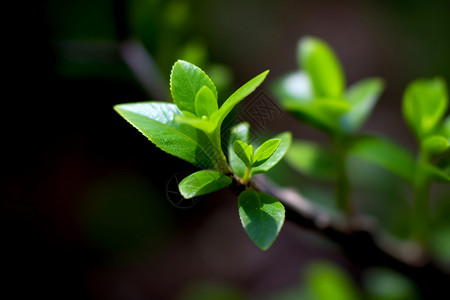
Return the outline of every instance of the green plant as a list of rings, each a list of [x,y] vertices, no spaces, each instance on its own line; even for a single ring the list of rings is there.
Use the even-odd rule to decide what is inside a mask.
[[[449,165],[448,161],[443,160],[441,165],[432,164],[432,159],[448,150],[450,138],[449,130],[450,124],[450,116],[442,122],[448,103],[445,82],[439,78],[417,80],[410,84],[405,91],[403,101],[403,116],[420,143],[417,159],[407,149],[385,138],[357,133],[370,114],[384,87],[383,81],[377,77],[361,80],[345,90],[345,77],[338,59],[329,46],[322,40],[312,37],[306,37],[300,41],[298,49],[298,59],[303,71],[293,73],[282,78],[273,85],[273,91],[285,109],[292,113],[301,120],[327,133],[331,141],[331,147],[325,147],[312,142],[295,140],[286,157],[289,164],[304,174],[321,179],[331,179],[336,181],[336,192],[337,206],[349,215],[353,212],[349,198],[350,192],[347,159],[350,155],[378,165],[389,170],[403,178],[411,184],[414,190],[415,198],[412,218],[411,235],[421,243],[425,242],[429,225],[428,191],[430,180],[450,181],[450,176],[445,170]]]
[[[240,187],[239,202],[239,212],[243,227],[258,247],[265,250],[272,244],[279,232],[284,221],[284,207],[276,198],[254,189],[250,180],[253,175],[266,172],[280,161],[289,148],[291,137],[290,133],[283,133],[263,143],[253,155],[253,147],[249,143],[249,123],[236,124],[231,130],[227,159],[222,149],[221,136],[221,126],[224,120],[236,105],[251,93],[263,82],[269,71],[264,72],[250,80],[236,91],[219,107],[216,87],[209,77],[199,68],[185,61],[178,60],[173,66],[170,81],[171,94],[175,104],[160,102],[146,102],[116,105],[114,109],[159,148],[202,169],[188,176],[180,182],[179,187],[181,193],[186,199],[220,190],[234,183]]]
[[[326,133],[330,141],[329,145],[322,145],[309,141],[293,140],[288,131],[256,144],[250,137],[250,125],[246,122],[237,124],[230,129],[226,155],[222,148],[222,123],[235,106],[258,87],[264,80],[269,71],[256,76],[236,91],[219,107],[218,94],[214,84],[201,69],[185,61],[177,61],[172,69],[170,84],[174,104],[162,102],[146,102],[116,105],[115,110],[163,151],[187,161],[201,169],[182,180],[179,185],[180,194],[187,198],[203,195],[228,187],[237,194],[240,219],[247,234],[260,249],[265,250],[271,246],[279,233],[286,216],[303,227],[319,232],[338,243],[359,262],[363,262],[368,266],[396,267],[416,280],[430,276],[438,280],[448,280],[447,276],[429,255],[432,247],[439,248],[436,253],[444,253],[449,244],[437,241],[430,231],[429,188],[432,181],[450,182],[449,144],[450,140],[450,116],[444,119],[448,104],[446,86],[441,78],[416,80],[408,86],[403,96],[403,116],[416,137],[419,145],[416,157],[406,148],[384,137],[359,132],[372,111],[384,88],[384,82],[379,78],[370,78],[359,81],[346,88],[344,73],[337,57],[329,46],[318,38],[308,37],[299,41],[298,58],[302,71],[289,74],[274,83],[272,90],[284,108],[302,121]],[[369,221],[354,208],[354,201],[350,201],[352,184],[349,176],[352,172],[349,162],[353,157],[388,170],[409,184],[414,195],[413,208],[402,214],[410,217],[409,235],[416,243],[398,241]],[[320,210],[311,201],[292,189],[277,187],[263,176],[254,178],[255,175],[267,172],[280,162],[285,155],[289,166],[311,177],[334,182],[336,203],[340,213],[336,216]],[[426,274],[420,271],[426,268]]]
[[[309,124],[327,133],[331,139],[331,151],[318,145],[301,141],[294,141],[293,146],[288,155],[288,161],[302,171],[321,177],[328,177],[329,175],[336,180],[336,189],[337,205],[341,210],[351,214],[352,207],[349,198],[349,185],[346,167],[346,162],[349,151],[349,146],[356,139],[355,134],[367,118],[384,88],[384,82],[379,78],[370,78],[362,80],[345,89],[345,76],[338,59],[329,46],[319,38],[307,37],[301,40],[298,47],[297,56],[299,64],[304,70],[289,75],[281,79],[274,87],[274,91],[284,108]],[[323,161],[320,169],[305,159],[312,158],[304,155],[306,152],[315,155],[315,159]]]

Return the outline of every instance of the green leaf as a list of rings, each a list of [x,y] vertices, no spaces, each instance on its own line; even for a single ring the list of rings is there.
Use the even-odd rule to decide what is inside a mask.
[[[228,147],[228,161],[231,168],[235,174],[241,178],[243,178],[245,171],[246,166],[240,158],[236,154],[233,148],[233,144],[236,140],[240,140],[248,144],[250,139],[250,126],[248,122],[243,122],[238,124],[231,128],[230,133],[230,137]]]
[[[430,164],[426,164],[423,168],[425,172],[430,179],[434,181],[438,181],[449,182],[450,180],[450,174],[449,174],[442,170]]]
[[[203,168],[215,168],[215,155],[208,139],[204,133],[190,126],[174,121],[175,117],[183,114],[178,109],[174,104],[159,102],[142,102],[140,103],[132,103],[116,105],[114,109],[124,118],[144,135],[159,148],[166,152],[184,160],[196,166]]]
[[[345,78],[340,64],[338,59],[330,47],[323,41],[317,38],[311,37],[306,37],[300,40],[298,50],[298,55],[299,63],[309,76],[311,80],[316,97],[333,98],[342,96],[345,86]]]
[[[197,94],[203,86],[207,86],[213,93],[216,99],[218,97],[216,88],[210,78],[198,67],[188,62],[179,59],[174,65],[172,69],[170,81],[170,86],[172,97],[175,103],[181,111],[188,111],[194,114],[196,113],[195,104],[195,99]]]
[[[270,195],[250,189],[245,191],[240,194],[238,199],[239,213],[242,225],[249,236],[258,247],[263,250],[267,250],[272,244],[278,235],[281,228],[284,222],[285,216],[285,211],[283,206],[277,199]]]
[[[280,139],[281,141],[274,153],[264,162],[260,165],[253,168],[252,171],[252,176],[257,174],[264,173],[268,171],[273,167],[278,164],[287,152],[291,144],[292,140],[292,134],[289,132],[283,132],[273,137],[273,139]]]
[[[218,104],[217,99],[213,92],[207,86],[203,86],[198,92],[195,99],[195,104],[196,114],[200,119],[204,116],[208,117],[209,118],[212,114],[218,110]]]
[[[441,128],[441,132],[443,136],[445,136],[449,141],[450,139],[450,116],[448,116],[444,121]]]
[[[232,179],[220,172],[209,170],[203,170],[194,173],[188,176],[181,181],[179,185],[179,189],[184,198],[188,199],[193,197],[202,195],[210,193],[221,189],[231,184]]]
[[[432,79],[420,79],[413,82],[407,87],[403,97],[403,114],[406,121],[412,130],[420,140],[421,140],[434,129],[444,115],[448,105],[446,86],[444,81],[440,78],[436,78]]]
[[[271,89],[276,97],[280,100],[281,104],[283,104],[285,100],[298,102],[305,103],[312,102],[314,98],[314,93],[312,89],[312,85],[309,77],[305,72],[297,71],[284,76],[277,80],[271,85]]]
[[[415,159],[411,153],[400,146],[386,139],[377,137],[362,137],[355,140],[351,146],[350,153],[358,157],[387,169],[408,181],[413,183],[416,166]]]
[[[268,160],[272,155],[275,151],[279,145],[281,141],[280,139],[270,139],[265,142],[256,150],[252,167],[256,167],[262,164]]]
[[[449,143],[447,139],[442,136],[438,136],[434,135],[436,136],[431,136],[424,139],[422,146],[423,150],[431,154],[437,154],[446,151],[449,147]]]
[[[286,160],[290,166],[297,170],[301,173],[314,178],[331,180],[336,178],[337,173],[336,168],[336,163],[331,152],[327,149],[312,142],[307,141],[295,140],[292,144],[286,155]]]
[[[336,133],[340,130],[339,121],[342,116],[352,108],[349,103],[343,100],[327,99],[318,99],[310,103],[303,103],[296,101],[288,100],[284,101],[284,106],[286,110],[294,112],[298,118],[313,126],[330,133]]]
[[[246,167],[251,168],[253,161],[253,146],[239,140],[236,140],[233,144],[233,148],[237,156],[243,161],[246,166]]]
[[[254,91],[264,80],[269,72],[268,70],[260,74],[255,77],[242,86],[237,90],[226,100],[215,114],[210,118],[218,124],[221,124],[225,118],[237,104]]]
[[[365,79],[354,84],[346,91],[345,98],[352,108],[340,119],[341,128],[346,132],[355,132],[360,128],[367,118],[378,100],[379,97],[384,88],[384,84],[382,80],[378,78],[368,78],[370,79]]]

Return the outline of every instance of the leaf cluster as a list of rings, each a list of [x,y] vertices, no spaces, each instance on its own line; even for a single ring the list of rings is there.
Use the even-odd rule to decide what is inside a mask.
[[[269,71],[259,74],[237,90],[219,106],[217,89],[206,73],[196,66],[188,62],[180,60],[173,65],[170,80],[170,88],[174,104],[156,101],[121,104],[114,107],[117,112],[159,148],[202,169],[184,178],[179,185],[180,192],[186,199],[211,193],[229,186],[234,180],[245,185],[246,190],[239,195],[239,212],[243,227],[258,247],[265,250],[273,243],[284,221],[284,209],[282,204],[272,196],[251,189],[250,179],[253,175],[267,172],[280,161],[287,151],[291,141],[291,136],[288,132],[277,135],[274,139],[266,140],[253,154],[253,147],[249,142],[249,123],[238,124],[231,129],[227,158],[221,147],[221,124],[237,104],[254,91],[265,79]]]

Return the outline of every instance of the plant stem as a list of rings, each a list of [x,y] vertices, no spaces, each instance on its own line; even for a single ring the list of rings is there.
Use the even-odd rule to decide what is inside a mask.
[[[217,170],[225,174],[228,174],[232,172],[227,162],[226,156],[224,154],[221,145],[221,141],[220,128],[219,128],[210,134],[208,134],[208,137],[212,145],[214,153],[214,157],[216,164],[216,166]]]
[[[346,164],[348,151],[347,146],[348,140],[342,137],[337,137],[334,141],[336,159],[337,167],[336,190],[336,199],[338,208],[349,216],[352,214],[350,199],[350,186],[347,171]]]
[[[245,185],[249,185],[248,184],[251,178],[251,172],[252,168],[246,167],[244,175],[242,179],[242,180]]]
[[[414,183],[414,192],[415,196],[413,209],[412,220],[412,226],[413,234],[414,238],[418,240],[422,245],[426,243],[426,238],[428,233],[429,221],[429,202],[428,198],[429,188],[429,182],[427,177],[424,171],[424,167],[428,162],[429,158],[425,151],[421,149],[419,154]]]

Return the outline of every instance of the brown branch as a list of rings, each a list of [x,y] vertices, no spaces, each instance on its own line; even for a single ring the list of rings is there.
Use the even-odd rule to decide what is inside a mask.
[[[413,242],[401,241],[381,233],[375,220],[365,217],[355,217],[351,219],[338,219],[317,208],[292,189],[278,187],[263,176],[257,176],[253,178],[254,188],[272,195],[278,199],[285,205],[286,213],[286,219],[299,225],[303,228],[313,231],[339,244],[351,261],[363,268],[378,266],[388,267],[404,274],[416,282],[421,294],[424,299],[436,299],[445,294],[450,278],[450,270],[445,270],[431,260],[421,248]]]

